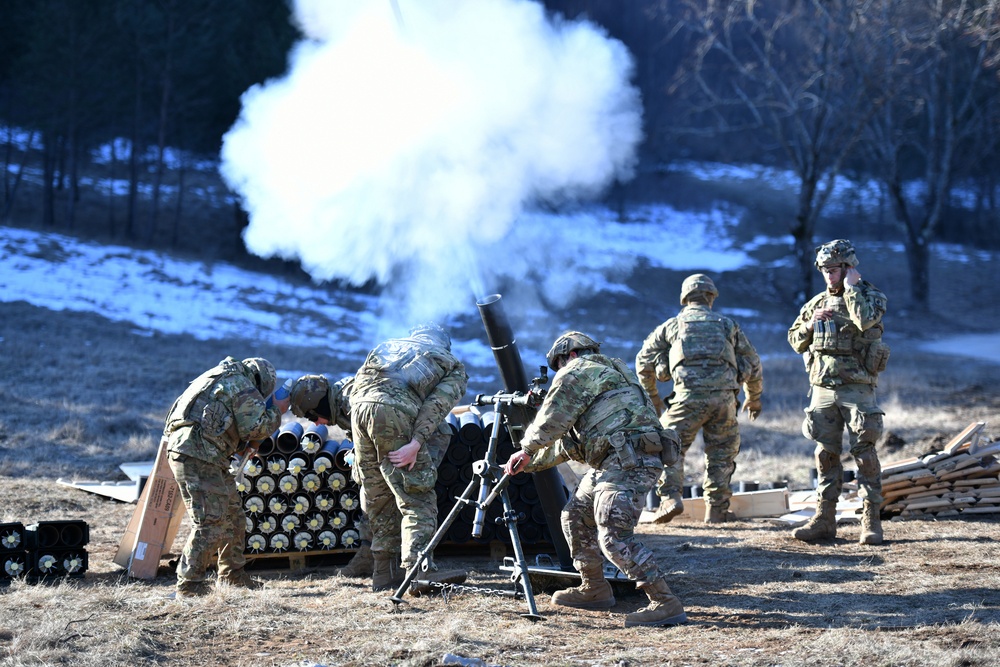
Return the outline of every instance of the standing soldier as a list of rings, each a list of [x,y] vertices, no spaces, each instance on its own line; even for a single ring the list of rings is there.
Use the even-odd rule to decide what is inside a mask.
[[[447,332],[435,323],[413,327],[408,337],[386,341],[372,350],[356,375],[350,399],[352,432],[355,437],[355,478],[361,483],[362,507],[370,521],[372,536],[371,550],[374,562],[373,591],[392,589],[402,584],[406,572],[414,566],[436,531],[438,510],[435,490],[437,467],[428,443],[437,432],[447,428],[446,416],[465,394],[468,380],[464,365],[451,353],[451,340]],[[420,578],[442,583],[458,583],[465,580],[465,572],[429,572]]]
[[[548,366],[556,373],[539,411],[523,435],[520,448],[502,468],[507,475],[544,470],[571,459],[591,466],[561,514],[562,525],[582,586],[556,592],[552,598],[553,604],[586,609],[607,609],[617,603],[603,569],[605,557],[628,576],[648,597],[651,605],[625,617],[625,626],[666,626],[687,622],[683,606],[669,588],[651,551],[636,538],[634,532],[645,496],[660,474],[664,461],[675,461],[678,453],[677,434],[661,427],[650,401],[636,377],[623,361],[599,354],[600,343],[585,334],[573,331],[558,337],[547,355]]]
[[[735,518],[728,510],[732,493],[730,487],[741,442],[738,421],[738,394],[742,385],[746,396],[741,409],[754,421],[761,413],[762,369],[759,356],[737,323],[728,317],[711,311],[718,291],[711,278],[703,274],[694,274],[683,280],[679,301],[683,307],[679,314],[663,323],[647,336],[636,358],[636,371],[665,427],[675,429],[681,440],[681,456],[675,465],[665,467],[656,491],[661,500],[653,521],[664,524],[683,512],[682,489],[684,478],[684,458],[699,430],[703,432],[706,466],[703,485],[706,498],[705,523],[722,523]],[[668,405],[660,398],[656,382],[674,381]]]
[[[218,557],[218,581],[250,588],[258,586],[246,572],[244,551],[246,518],[230,467],[231,460],[240,445],[267,437],[280,426],[281,416],[288,408],[290,399],[275,400],[272,406],[268,400],[276,386],[276,374],[273,365],[265,359],[254,357],[241,361],[229,357],[195,379],[172,406],[165,420],[164,435],[169,466],[177,482],[193,528],[189,535],[177,568],[177,597],[202,596],[210,591],[206,582],[206,570],[212,557]]]
[[[815,265],[823,275],[827,288],[804,305],[787,335],[788,341],[796,352],[802,354],[809,377],[811,398],[803,425],[803,435],[816,442],[815,459],[818,476],[816,513],[804,526],[794,531],[793,538],[806,541],[834,538],[836,534],[836,506],[843,484],[842,438],[845,427],[849,435],[850,451],[856,461],[859,494],[863,499],[863,511],[859,543],[881,545],[883,538],[879,514],[881,502],[881,469],[875,447],[883,428],[883,412],[877,404],[875,390],[878,374],[885,369],[890,350],[882,341],[886,296],[873,285],[861,279],[854,247],[851,241],[840,239],[818,246]]]

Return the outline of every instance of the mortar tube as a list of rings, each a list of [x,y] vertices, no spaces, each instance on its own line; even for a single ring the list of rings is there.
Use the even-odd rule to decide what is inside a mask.
[[[530,387],[509,321],[505,313],[500,294],[492,294],[477,302],[486,333],[506,392],[528,392]],[[540,502],[545,514],[546,522],[561,569],[565,571],[575,571],[569,548],[562,530],[560,514],[567,501],[564,480],[555,467],[532,474]],[[512,433],[512,437],[519,446],[519,437]]]

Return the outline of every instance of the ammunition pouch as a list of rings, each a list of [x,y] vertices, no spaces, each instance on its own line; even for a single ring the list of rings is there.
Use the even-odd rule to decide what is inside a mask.
[[[810,347],[811,352],[838,355],[844,355],[853,353],[853,343],[854,337],[849,327],[840,328],[835,320],[817,321],[814,327],[813,338]]]
[[[632,443],[632,438],[624,432],[618,431],[611,435],[609,439],[611,447],[617,455],[620,465],[623,470],[629,470],[638,467],[638,458],[634,447]]]
[[[674,429],[666,428],[661,428],[657,432],[660,441],[661,449],[659,453],[661,461],[664,466],[672,466],[680,459],[681,453],[681,446],[679,438]]]
[[[877,374],[882,372],[886,369],[888,360],[890,353],[890,347],[879,339],[867,345],[862,359],[864,367],[870,374]]]

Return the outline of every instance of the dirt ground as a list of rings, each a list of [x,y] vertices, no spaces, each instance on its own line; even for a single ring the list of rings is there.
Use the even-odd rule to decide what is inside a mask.
[[[226,354],[267,356],[279,367],[326,371],[312,351],[252,345],[246,341],[196,341],[186,336],[139,336],[126,324],[110,323],[95,315],[50,311],[14,301],[0,304],[0,522],[84,519],[90,527],[89,566],[84,577],[37,584],[19,581],[0,587],[0,665],[238,665],[242,666],[361,665],[437,666],[450,664],[524,666],[752,665],[811,666],[853,665],[991,667],[1000,663],[1000,516],[887,522],[884,546],[857,545],[857,526],[844,526],[834,542],[811,546],[791,540],[787,529],[760,518],[717,527],[698,523],[640,524],[638,532],[652,548],[691,622],[673,629],[623,628],[623,615],[647,604],[626,585],[619,585],[617,606],[606,612],[590,612],[554,607],[545,581],[534,587],[541,622],[525,620],[526,602],[506,595],[460,592],[447,597],[410,598],[398,607],[361,581],[337,576],[337,565],[347,557],[307,560],[307,570],[254,570],[265,586],[259,591],[222,590],[192,604],[168,599],[175,582],[168,555],[154,581],[129,580],[112,560],[135,506],[57,484],[58,476],[112,480],[121,462],[151,460],[166,409],[187,382]],[[972,421],[987,421],[990,440],[1000,436],[1000,364],[922,350],[921,342],[964,330],[983,334],[1000,330],[1000,308],[984,298],[992,267],[957,263],[934,269],[954,272],[954,280],[937,282],[932,316],[896,307],[891,325],[893,355],[879,388],[888,433],[878,450],[884,462],[924,453],[942,445]],[[780,349],[793,306],[773,274],[758,272],[721,278],[731,305],[759,295],[774,302],[769,315],[747,327],[765,360],[765,411],[755,424],[742,424],[745,441],[736,478],[767,481],[785,477],[800,487],[807,483],[812,451],[799,433],[806,388],[800,360]],[[513,588],[499,561],[486,552],[442,554],[441,565],[468,568],[471,583],[508,594]],[[902,264],[899,256],[868,263],[878,283],[894,295],[904,289],[891,280]],[[645,331],[663,313],[647,313],[635,329]],[[699,473],[696,447],[689,471]],[[172,549],[179,550],[186,524]]]
[[[253,571],[265,584],[261,591],[222,590],[192,604],[168,599],[175,581],[165,558],[159,576],[151,581],[127,580],[111,561],[133,506],[42,480],[3,479],[4,515],[87,519],[91,527],[90,568],[84,577],[43,585],[16,582],[0,591],[0,665],[210,665],[448,665],[448,656],[482,660],[467,665],[995,665],[1000,657],[1000,570],[1000,517],[941,521],[894,521],[886,524],[887,543],[876,548],[856,544],[858,526],[842,526],[835,542],[814,546],[791,540],[786,529],[759,518],[720,527],[688,522],[662,526],[640,524],[643,539],[654,549],[672,587],[686,607],[690,623],[672,629],[622,628],[622,615],[646,604],[628,583],[616,584],[618,605],[606,613],[567,609],[550,604],[548,580],[533,580],[540,622],[526,620],[526,601],[482,592],[413,598],[397,608],[384,593],[372,593],[363,581],[337,576],[337,558],[307,562],[307,570],[293,573],[284,566]],[[439,557],[444,566],[470,568],[470,583],[496,591],[514,591],[499,563],[483,553]]]

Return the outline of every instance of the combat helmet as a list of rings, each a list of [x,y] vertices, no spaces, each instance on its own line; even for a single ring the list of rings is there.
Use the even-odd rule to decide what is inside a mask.
[[[323,399],[327,397],[329,382],[323,375],[305,375],[297,379],[290,392],[290,408],[295,416],[314,420],[310,415],[315,416],[317,408]]]
[[[849,240],[843,239],[837,239],[816,247],[816,257],[815,264],[817,268],[845,265],[849,267],[855,267],[859,264],[855,254],[855,247]]]
[[[568,354],[575,350],[588,350],[599,351],[601,343],[595,340],[589,336],[579,331],[569,331],[557,338],[546,355],[546,357],[549,367],[553,372],[557,371],[556,363],[559,358]]]
[[[451,341],[450,336],[446,330],[436,323],[431,322],[429,323],[422,323],[415,326],[410,330],[409,335],[412,338],[426,337],[436,344],[441,345],[450,351],[451,345]]]
[[[243,359],[241,363],[253,374],[256,387],[263,397],[269,396],[275,391],[277,377],[275,369],[271,363],[265,359],[258,357]]]
[[[685,305],[687,299],[693,294],[699,292],[708,294],[713,298],[717,297],[719,293],[714,283],[710,277],[701,273],[688,276],[682,283],[680,294],[680,301],[681,305]]]

